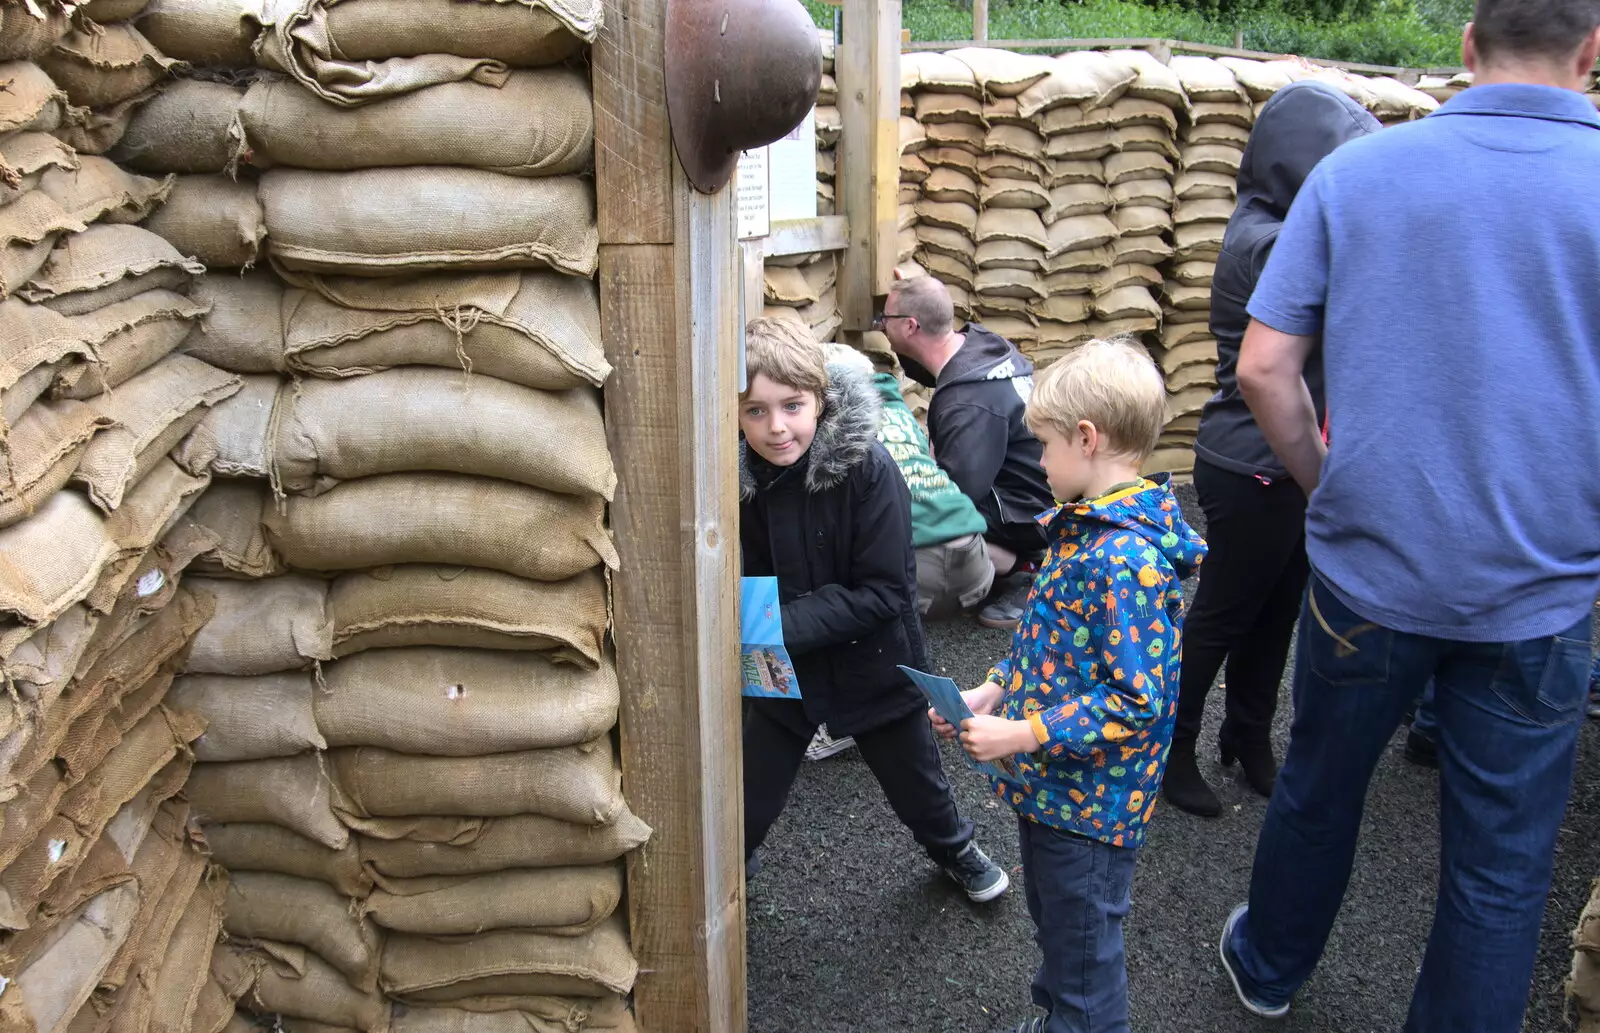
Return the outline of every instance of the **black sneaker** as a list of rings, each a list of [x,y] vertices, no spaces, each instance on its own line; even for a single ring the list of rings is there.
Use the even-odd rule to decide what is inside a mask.
[[[982,626],[996,630],[1015,631],[1024,613],[1033,584],[1033,574],[1011,576],[1012,583],[991,602],[980,610],[977,619]]]
[[[1436,769],[1439,767],[1438,748],[1434,741],[1413,728],[1407,735],[1404,750],[1404,756],[1407,761],[1418,766]]]
[[[989,859],[975,844],[970,843],[951,860],[940,864],[944,872],[961,887],[972,901],[981,903],[993,900],[1005,893],[1009,886],[1009,878],[1005,871]]]

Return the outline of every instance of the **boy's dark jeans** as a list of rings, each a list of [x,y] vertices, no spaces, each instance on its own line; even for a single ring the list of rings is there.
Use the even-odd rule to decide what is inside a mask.
[[[919,710],[873,730],[853,735],[858,749],[881,786],[894,812],[932,859],[943,864],[965,848],[973,836],[973,824],[960,816],[942,769],[939,753],[926,712]],[[744,733],[745,852],[747,861],[761,845],[782,810],[816,728],[804,719],[797,701],[753,699],[746,711]]]
[[[1044,1033],[1126,1033],[1129,1029],[1128,989],[1122,925],[1131,905],[1131,887],[1138,850],[1113,846],[1019,817],[1019,833],[1027,903],[1043,958],[1032,985],[1032,1002],[1048,1013]]]
[[[1295,717],[1287,756],[1269,804],[1256,852],[1247,916],[1235,926],[1232,947],[1246,991],[1263,1003],[1285,1003],[1314,971],[1342,901],[1352,867],[1370,777],[1402,718],[1432,676],[1440,763],[1441,873],[1434,922],[1404,1032],[1409,1033],[1514,1033],[1521,1030],[1552,872],[1553,852],[1571,789],[1591,648],[1591,617],[1554,636],[1519,643],[1464,643],[1396,632],[1367,621],[1346,607],[1315,574],[1301,618],[1294,683]]]

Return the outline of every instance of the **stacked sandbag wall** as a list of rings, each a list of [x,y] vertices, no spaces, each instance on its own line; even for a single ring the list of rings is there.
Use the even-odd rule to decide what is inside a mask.
[[[1366,78],[1292,59],[1265,62],[1232,58],[1160,57],[1145,51],[1075,51],[1053,58],[981,48],[902,54],[901,225],[910,226],[918,246],[905,272],[933,274],[948,285],[959,317],[979,321],[1012,340],[1042,368],[1091,338],[1131,333],[1145,344],[1167,380],[1169,419],[1149,469],[1186,473],[1192,470],[1194,438],[1205,402],[1215,390],[1216,345],[1209,329],[1210,288],[1224,233],[1236,202],[1239,165],[1260,104],[1288,82],[1315,77],[1347,93],[1388,124],[1418,118],[1437,107],[1437,100],[1388,77]]]
[[[822,252],[765,258],[764,268],[763,316],[802,321],[819,344],[836,340],[842,321],[836,286],[838,271],[838,252]],[[815,109],[818,209],[819,216],[834,215],[837,144],[841,133],[833,61],[834,43],[831,31],[820,34],[824,70]]]
[[[205,722],[174,699],[170,689],[216,604],[184,575],[191,562],[215,542],[188,517],[210,480],[209,471],[170,455],[212,408],[241,390],[239,377],[177,350],[207,306],[189,295],[202,266],[146,227],[178,187],[172,176],[141,176],[105,158],[175,67],[133,25],[143,0],[96,0],[72,10],[53,4],[0,4],[0,544],[0,936],[0,1029],[39,1033],[219,1032],[231,1020],[241,980],[216,952],[226,878],[205,858],[182,793]]]
[[[1453,75],[1427,75],[1421,76],[1416,88],[1442,104],[1463,90],[1471,86],[1473,81],[1472,73],[1464,71]],[[1597,68],[1590,81],[1586,96],[1600,110],[1600,68]]]
[[[197,203],[162,227],[183,250],[211,247],[211,269],[194,291],[210,308],[183,348],[238,375],[244,386],[184,441],[179,458],[216,478],[191,515],[213,543],[195,562],[216,612],[177,675],[173,695],[207,722],[186,794],[214,861],[228,871],[223,953],[243,981],[242,1019],[283,1029],[482,1033],[500,1030],[632,1030],[626,999],[637,971],[623,915],[623,857],[650,834],[622,800],[615,744],[619,689],[608,648],[608,570],[617,562],[604,517],[614,484],[599,390],[609,372],[599,337],[592,93],[585,58],[599,27],[599,3],[302,2],[245,17],[239,5],[158,0],[159,30],[199,71],[122,151],[143,167],[192,176]]]

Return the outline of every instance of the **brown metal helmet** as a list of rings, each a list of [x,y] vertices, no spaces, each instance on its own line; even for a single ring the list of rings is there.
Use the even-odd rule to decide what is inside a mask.
[[[764,146],[789,134],[815,104],[821,80],[821,48],[816,26],[798,0],[668,0],[665,57],[665,78],[672,137],[679,158],[691,182],[699,190],[712,194],[729,182],[741,151]]]

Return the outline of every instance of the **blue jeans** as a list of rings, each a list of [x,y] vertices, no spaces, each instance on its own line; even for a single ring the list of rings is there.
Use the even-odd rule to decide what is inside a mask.
[[[1318,961],[1346,891],[1370,777],[1396,728],[1428,679],[1434,678],[1441,780],[1441,870],[1435,918],[1404,1032],[1409,1033],[1520,1033],[1553,866],[1553,850],[1570,793],[1591,652],[1591,615],[1552,638],[1500,644],[1460,643],[1395,632],[1370,623],[1344,606],[1315,574],[1302,609],[1294,684],[1295,715],[1290,744],[1259,838],[1246,917],[1236,925],[1231,946],[1248,993],[1266,1004],[1285,1003],[1310,976]]]
[[[1435,686],[1431,679],[1425,687],[1417,704],[1412,725],[1414,731],[1431,742],[1438,743],[1438,722],[1434,709]]]
[[[1044,1033],[1129,1033],[1129,1019],[1126,967],[1122,924],[1131,906],[1131,886],[1138,849],[1120,848],[1019,818],[1019,833],[1027,903],[1043,958],[1032,985],[1032,1002],[1048,1013]]]

